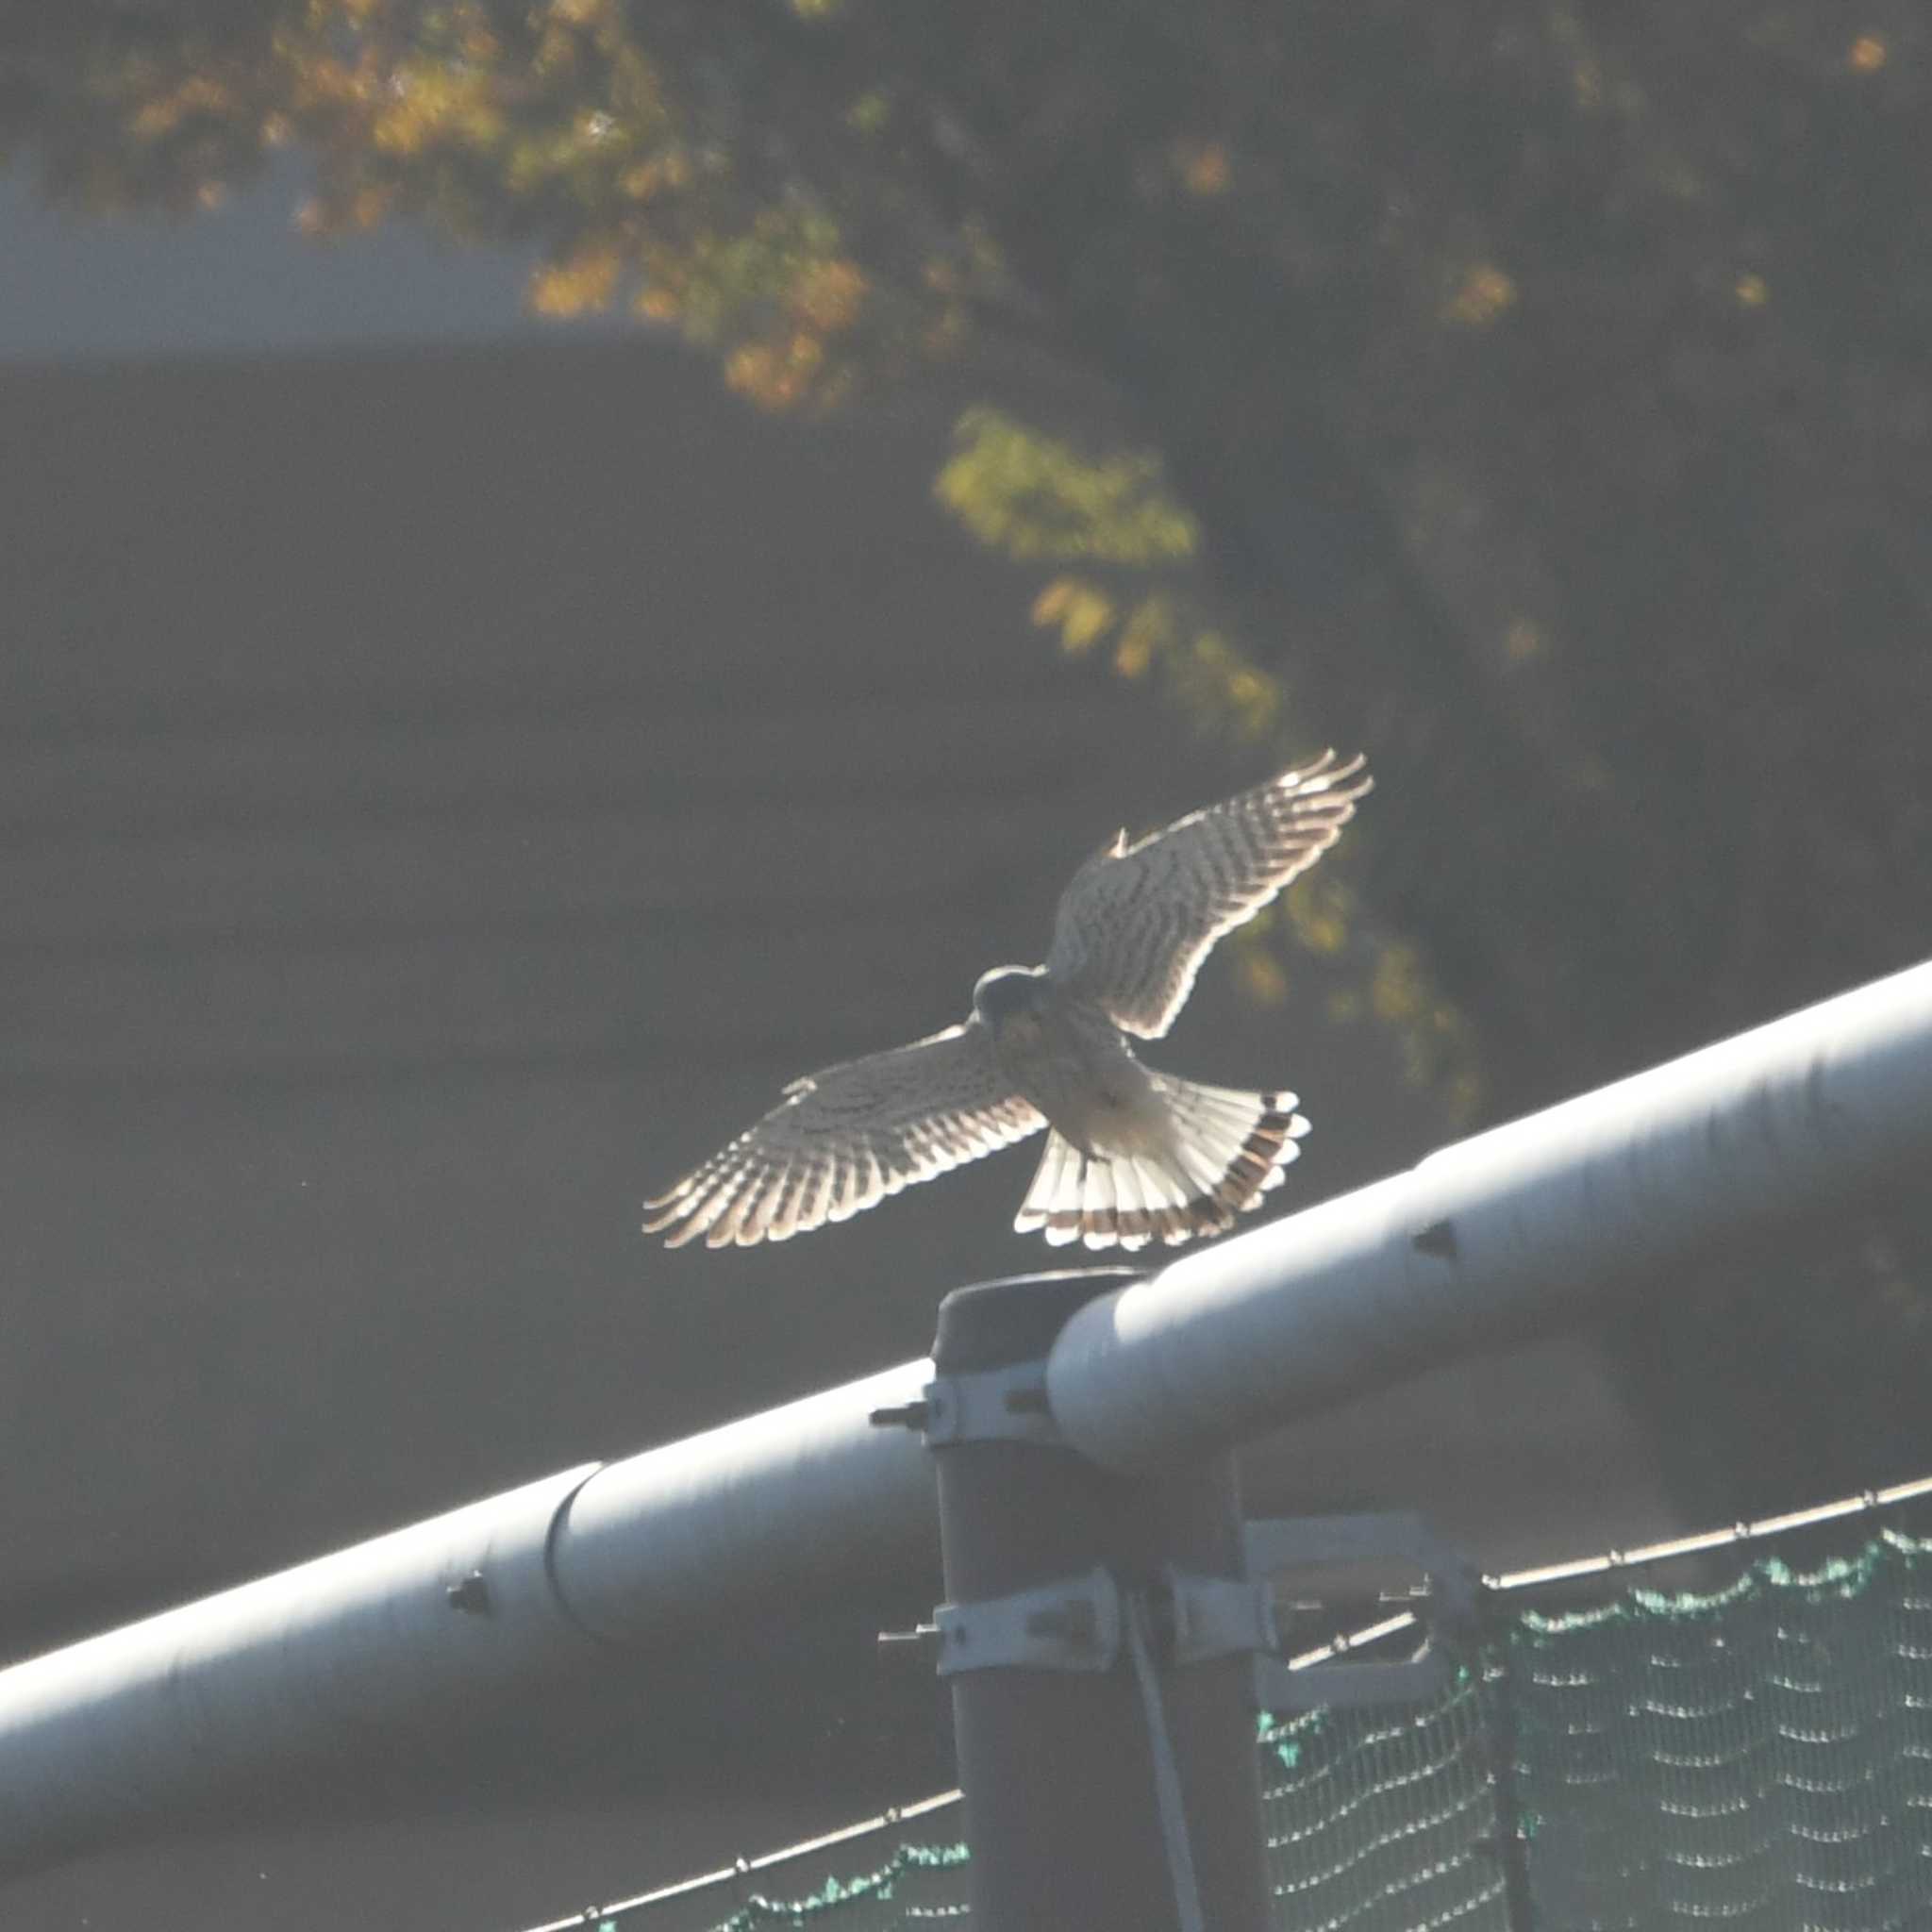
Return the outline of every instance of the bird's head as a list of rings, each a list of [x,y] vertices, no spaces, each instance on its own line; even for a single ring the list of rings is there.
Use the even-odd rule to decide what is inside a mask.
[[[1044,970],[1004,967],[990,971],[980,977],[973,991],[974,1011],[980,1021],[995,1028],[1036,1008],[1045,977]]]

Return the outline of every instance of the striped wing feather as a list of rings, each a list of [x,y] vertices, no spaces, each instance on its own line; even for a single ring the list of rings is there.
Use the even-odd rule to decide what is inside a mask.
[[[701,1237],[712,1247],[782,1240],[868,1208],[889,1194],[1023,1139],[1045,1124],[1041,1116],[1011,1089],[995,1061],[987,1029],[974,1020],[917,1042],[835,1066],[791,1083],[779,1106],[646,1207],[645,1233],[664,1233],[669,1246],[679,1246]]]
[[[1360,755],[1342,760],[1332,751],[1230,799],[1190,815],[1130,846],[1123,841],[1088,862],[1066,889],[1058,907],[1048,969],[1063,986],[1098,1003],[1124,1030],[1151,1040],[1166,1033],[1190,993],[1201,962],[1219,939],[1246,921],[1333,844],[1372,784]]]

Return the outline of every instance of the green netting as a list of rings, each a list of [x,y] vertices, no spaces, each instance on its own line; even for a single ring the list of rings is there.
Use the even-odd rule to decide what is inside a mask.
[[[1858,1552],[1801,1572],[1771,1558],[1714,1596],[1669,1596],[1639,1591],[1608,1607],[1561,1614],[1524,1613],[1514,1619],[1508,1659],[1517,1688],[1521,1797],[1540,1932],[1597,1932],[1699,1921],[1739,1928],[1856,1932],[1932,1924],[1932,1544],[1889,1531]]]
[[[1300,1932],[1346,1927],[1349,1932],[1409,1932],[1412,1927],[1455,1925],[1474,1932],[1509,1932],[1491,1752],[1494,1724],[1492,1685],[1474,1672],[1463,1672],[1457,1687],[1433,1708],[1311,1712],[1263,1725],[1262,1733],[1263,1826],[1276,1925]]]
[[[600,1932],[776,1932],[776,1928],[815,1928],[815,1932],[961,1932],[970,1916],[966,1900],[965,1844],[923,1842],[911,1835],[912,1827],[881,1824],[876,1831],[800,1858],[785,1857],[782,1884],[776,1874],[733,1874],[696,1888],[678,1888],[674,1893],[570,1922],[575,1927],[598,1927]],[[945,1824],[958,1824],[959,1809],[953,1806],[942,1814]]]
[[[968,1855],[964,1844],[935,1846],[901,1842],[878,1869],[844,1880],[829,1877],[813,1895],[779,1900],[754,1893],[731,1917],[719,1924],[717,1932],[758,1932],[758,1928],[836,1924],[841,1932],[896,1932],[896,1928],[961,1923],[967,1916],[962,1871]]]
[[[1904,1932],[1932,1925],[1932,1542],[1891,1528],[1802,1568],[1771,1555],[1716,1592],[1670,1594],[1639,1588],[1590,1607],[1558,1607],[1549,1591],[1489,1593],[1493,1639],[1430,1708],[1323,1710],[1262,1723],[1259,1733],[1267,1864],[1280,1932],[1650,1932],[1658,1927],[1719,1926],[1739,1932]],[[920,1842],[917,1828],[894,1822],[820,1852],[817,1870],[791,1859],[758,1890],[741,1876],[728,1902],[709,1888],[608,1914],[612,1932],[754,1932],[762,1927],[818,1927],[828,1932],[916,1932],[967,1918],[964,1847]]]

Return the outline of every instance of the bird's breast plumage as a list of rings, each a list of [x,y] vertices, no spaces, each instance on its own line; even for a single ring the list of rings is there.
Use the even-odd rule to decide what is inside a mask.
[[[1149,1077],[1116,1027],[1099,1009],[1049,995],[1029,1011],[1005,1021],[995,1030],[995,1048],[1001,1066],[1017,1089],[1073,1145],[1089,1154],[1140,1148],[1158,1128],[1159,1116]]]

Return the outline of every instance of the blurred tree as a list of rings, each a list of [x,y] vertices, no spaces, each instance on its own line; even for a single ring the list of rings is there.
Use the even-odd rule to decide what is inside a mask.
[[[299,141],[319,171],[309,223],[324,234],[408,210],[461,236],[541,241],[532,302],[559,316],[621,302],[715,350],[731,384],[768,408],[821,408],[929,358],[1031,354],[1104,379],[1121,414],[1107,425],[971,414],[940,480],[943,500],[983,539],[1043,567],[1035,620],[1131,678],[1155,674],[1198,717],[1250,739],[1363,743],[1386,781],[1337,897],[1295,902],[1291,930],[1330,934],[1357,899],[1413,942],[1388,950],[1374,995],[1434,1070],[1501,1114],[1543,1102],[1907,960],[1924,951],[1932,573],[1924,538],[1932,435],[1932,25],[1918,0],[1508,0],[1319,3],[878,0],[77,0],[0,21],[0,157],[32,154],[48,194],[73,207],[193,208],[250,175],[274,145]],[[1932,1462],[1924,1402],[1899,1401],[1900,1364],[1927,1364],[1923,1230],[1779,1262],[1780,1282],[1662,1305],[1632,1371],[1660,1391],[1688,1376],[1731,1421],[1729,1459],[1686,1458],[1692,1506],[1742,1509]]]

